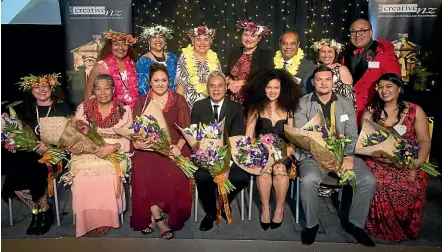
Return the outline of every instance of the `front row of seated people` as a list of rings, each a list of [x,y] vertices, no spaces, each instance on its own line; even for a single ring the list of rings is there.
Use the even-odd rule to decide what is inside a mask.
[[[133,230],[147,235],[157,230],[163,239],[172,239],[174,231],[180,230],[191,215],[192,198],[189,181],[180,169],[171,159],[181,154],[188,158],[190,149],[176,126],[187,127],[192,123],[207,123],[225,118],[228,136],[245,135],[253,137],[260,134],[273,133],[284,138],[284,124],[302,127],[321,109],[326,118],[336,122],[335,128],[353,141],[346,146],[342,169],[356,172],[356,186],[348,216],[340,216],[343,229],[354,237],[360,243],[367,246],[375,246],[366,231],[376,237],[390,241],[401,241],[418,238],[422,220],[428,176],[422,171],[407,169],[395,169],[388,160],[376,158],[359,158],[354,152],[358,131],[353,101],[333,92],[333,74],[331,69],[325,66],[318,67],[314,72],[312,82],[315,91],[302,97],[301,92],[291,76],[285,70],[275,69],[257,72],[250,77],[244,88],[245,95],[244,108],[226,97],[227,86],[225,76],[217,71],[210,73],[207,84],[209,97],[195,103],[191,112],[187,103],[183,97],[169,88],[170,77],[164,65],[155,64],[150,68],[149,77],[150,84],[148,93],[137,100],[133,110],[114,98],[114,80],[107,74],[98,75],[93,83],[93,96],[81,104],[75,114],[75,118],[89,122],[98,122],[98,129],[108,143],[99,149],[94,155],[82,153],[83,147],[77,144],[67,149],[72,153],[70,169],[77,169],[72,188],[74,213],[76,217],[76,236],[93,235],[103,235],[112,228],[119,228],[118,216],[125,210],[126,196],[123,190],[116,196],[115,170],[101,158],[119,150],[134,152],[130,184],[132,209],[130,225]],[[319,203],[318,190],[321,182],[327,174],[321,171],[310,153],[304,150],[295,151],[292,145],[283,163],[275,165],[256,178],[261,205],[259,221],[263,230],[279,228],[284,218],[284,204],[289,184],[289,170],[292,166],[292,153],[299,162],[300,195],[307,225],[300,235],[303,244],[313,244],[319,227],[318,215]],[[364,117],[387,127],[403,127],[402,136],[420,147],[419,157],[414,163],[419,167],[429,154],[431,146],[426,115],[418,105],[403,101],[403,83],[400,77],[390,72],[381,76],[377,82],[377,93]],[[143,114],[147,106],[151,101],[161,107],[168,125],[173,143],[169,158],[149,151],[150,145],[144,142],[130,142],[114,134],[111,129],[117,127],[129,127],[133,116]],[[34,179],[24,180],[10,172],[6,178],[3,194],[8,196],[14,192],[30,208],[33,218],[27,234],[41,234],[47,232],[54,218],[47,214],[48,207],[44,186],[45,176],[34,175]],[[210,231],[216,218],[216,185],[208,172],[201,169],[194,175],[200,194],[200,200],[206,213],[200,224],[200,231]],[[32,89],[38,104],[33,106],[42,114],[44,105],[54,107],[52,114],[47,111],[47,116],[58,115],[67,116],[72,111],[65,111],[61,105],[42,101],[50,99],[50,89],[43,86]],[[246,186],[250,176],[233,163],[228,176],[236,188],[229,196],[229,202]],[[269,199],[272,186],[276,195],[276,209],[270,209]],[[42,144],[36,151],[43,152],[46,145]],[[32,172],[39,173],[34,163]],[[330,114],[332,105],[336,114]],[[414,173],[412,177],[406,175]]]

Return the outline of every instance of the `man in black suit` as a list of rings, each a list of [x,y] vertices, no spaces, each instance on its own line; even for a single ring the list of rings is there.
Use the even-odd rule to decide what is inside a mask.
[[[215,121],[225,120],[225,126],[228,136],[245,135],[245,126],[243,110],[241,106],[237,103],[232,101],[226,97],[227,86],[224,74],[214,70],[209,76],[207,86],[209,97],[199,101],[194,104],[191,114],[191,124],[201,123],[208,124]],[[200,168],[194,175],[198,190],[201,203],[206,213],[200,225],[200,230],[205,231],[209,230],[213,227],[213,223],[216,219],[216,190],[217,186],[209,172]],[[236,188],[236,189],[227,196],[230,203],[235,197],[248,183],[249,175],[233,162],[229,174],[229,179]]]

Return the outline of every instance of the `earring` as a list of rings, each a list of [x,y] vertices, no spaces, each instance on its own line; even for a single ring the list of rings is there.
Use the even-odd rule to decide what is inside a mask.
[[[164,52],[167,52],[167,43],[165,43],[165,45],[163,49]]]

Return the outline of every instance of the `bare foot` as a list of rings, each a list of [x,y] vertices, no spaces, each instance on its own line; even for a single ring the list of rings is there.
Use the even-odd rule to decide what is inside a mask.
[[[277,208],[276,207],[272,221],[275,223],[279,223],[282,222],[284,214],[284,208],[279,209]]]
[[[261,215],[260,219],[261,217],[261,222],[264,223],[270,223],[270,207],[266,207],[262,206],[262,211]]]

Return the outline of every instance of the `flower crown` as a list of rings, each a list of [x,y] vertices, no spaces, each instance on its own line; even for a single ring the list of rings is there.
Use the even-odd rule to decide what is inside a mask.
[[[149,39],[155,36],[162,36],[168,40],[173,38],[172,34],[173,32],[172,28],[167,27],[159,25],[153,25],[155,26],[146,27],[142,27],[142,31],[140,35],[140,38],[145,39]]]
[[[335,49],[336,53],[338,54],[343,50],[344,46],[343,44],[339,43],[333,39],[327,38],[325,38],[318,41],[315,41],[311,47],[315,52],[318,52],[322,47],[326,45],[331,47]]]
[[[243,29],[245,31],[249,31],[258,35],[262,35],[265,36],[269,34],[270,33],[270,29],[267,26],[259,25],[253,22],[249,21],[243,21],[239,20],[236,24],[237,29],[239,30]]]
[[[55,90],[55,87],[60,85],[59,81],[58,83],[58,78],[60,77],[60,73],[56,73],[52,74],[48,74],[39,76],[32,75],[26,76],[21,78],[22,81],[18,83],[23,91],[27,91],[40,86],[49,86],[53,92],[54,88]]]
[[[188,36],[192,39],[200,35],[205,35],[210,36],[213,40],[215,37],[215,33],[216,35],[215,29],[210,29],[206,26],[200,26],[189,30],[187,33]]]
[[[129,45],[130,46],[134,45],[136,42],[136,40],[132,35],[116,31],[114,31],[110,29],[110,30],[104,32],[103,34],[105,38],[114,42],[116,41],[125,40]]]

